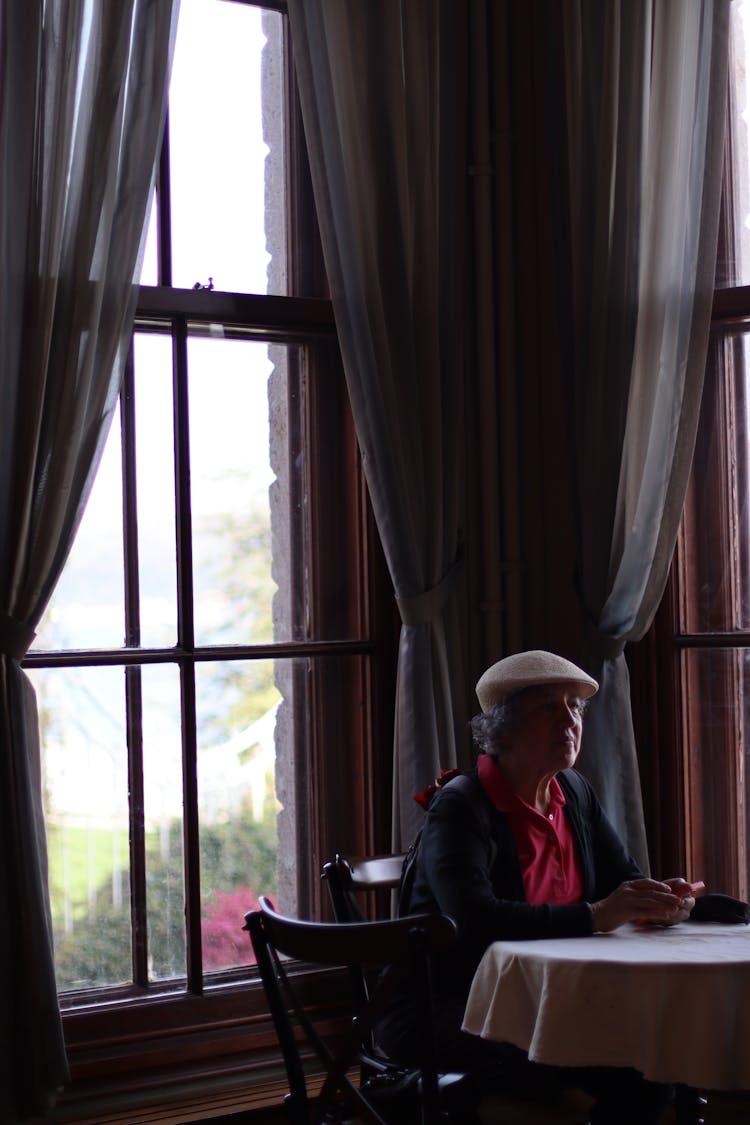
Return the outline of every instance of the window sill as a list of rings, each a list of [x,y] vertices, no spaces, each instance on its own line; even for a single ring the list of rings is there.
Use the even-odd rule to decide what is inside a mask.
[[[44,1124],[102,1125],[181,1122],[198,1121],[281,1104],[286,1087],[278,1043],[259,981],[240,986],[222,987],[200,996],[173,995],[127,1003],[112,1001],[62,1014],[72,1079]],[[324,1027],[344,1027],[342,998],[346,977],[338,970],[324,972],[300,967],[305,989]]]

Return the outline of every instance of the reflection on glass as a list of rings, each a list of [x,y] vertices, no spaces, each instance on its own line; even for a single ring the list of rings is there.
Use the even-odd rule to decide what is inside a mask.
[[[38,628],[33,650],[115,647],[123,645],[124,625],[122,512],[120,420],[118,407],[115,413],[95,481],[81,522],[62,574]]]
[[[250,946],[237,921],[256,905],[260,893],[277,897],[277,815],[280,807],[275,794],[276,747],[276,724],[280,695],[274,683],[274,661],[239,661],[197,665],[196,690],[198,709],[198,768],[203,958],[206,973],[248,963],[251,959]]]
[[[128,778],[124,715],[124,681],[122,668],[28,670],[36,692],[39,707],[49,865],[49,883],[54,934],[56,972],[59,990],[123,984],[132,980],[130,912]]]
[[[688,804],[693,828],[691,839],[693,877],[703,879],[708,887],[746,899],[750,882],[747,809],[749,800],[747,759],[750,749],[747,733],[750,728],[750,649],[688,649],[683,653],[684,711],[685,735],[688,752]]]
[[[189,344],[189,381],[196,638],[197,644],[264,643],[274,640],[273,609],[276,582],[272,574],[272,529],[270,488],[275,478],[271,468],[271,436],[269,418],[269,378],[273,369],[266,344],[224,339],[190,339]],[[283,417],[272,438],[276,445],[285,445],[286,427]]]
[[[748,48],[750,41],[750,0],[734,0],[730,7],[730,41],[731,45],[729,78],[731,111],[730,115],[731,187],[729,197],[729,246],[720,245],[716,281],[719,287],[750,284],[750,152],[748,144],[748,124],[750,120],[750,104],[748,100],[747,72]]]
[[[171,80],[169,125],[172,197],[173,285],[183,288],[210,286],[225,291],[284,294],[286,290],[284,233],[285,219],[283,164],[283,79],[282,16],[248,5],[200,0],[182,0]]]
[[[141,265],[140,274],[136,279],[138,284],[146,286],[156,286],[159,280],[158,271],[157,240],[158,233],[157,220],[157,203],[156,190],[154,189],[151,194],[146,234]]]
[[[178,669],[174,666],[147,665],[140,669],[143,706],[143,770],[148,928],[148,977],[153,980],[183,978],[186,972],[185,897],[184,889],[182,752],[180,724],[180,689]]]
[[[681,630],[688,632],[723,632],[750,629],[750,485],[747,436],[750,430],[747,414],[750,395],[748,385],[748,335],[733,334],[712,339],[706,373],[705,388],[684,515],[684,543],[680,561],[683,596],[681,607]],[[730,442],[726,439],[728,419],[730,423]]]
[[[171,339],[166,336],[139,333],[134,340],[138,542],[141,624],[141,644],[146,647],[165,647],[174,645],[177,634],[176,599],[175,508]]]

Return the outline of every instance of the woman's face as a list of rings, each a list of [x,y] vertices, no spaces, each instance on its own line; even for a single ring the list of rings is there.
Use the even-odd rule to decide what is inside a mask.
[[[580,750],[582,736],[584,704],[573,684],[558,684],[528,688],[518,700],[518,712],[509,743],[510,752],[520,761],[531,768],[541,777],[554,774],[575,764]]]

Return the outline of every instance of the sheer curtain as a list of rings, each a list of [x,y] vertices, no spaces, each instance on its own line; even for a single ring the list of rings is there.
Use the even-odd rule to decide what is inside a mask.
[[[334,0],[289,0],[289,13],[316,204],[351,402],[370,493],[402,619],[398,666],[394,756],[394,847],[409,843],[420,815],[411,797],[445,767],[455,764],[464,683],[456,597],[461,574],[461,493],[463,409],[462,334],[465,272],[462,253],[465,179],[465,81],[466,5],[450,0],[383,0],[376,4]]]
[[[1,0],[0,7],[0,399],[0,729],[2,860],[0,864],[0,991],[0,1118],[9,1124],[46,1111],[67,1071],[55,982],[47,879],[37,710],[33,690],[20,665],[72,543],[112,415],[136,300],[135,277],[163,118],[178,0],[123,0],[106,4],[81,0]]]
[[[652,620],[665,585],[680,518],[696,430],[707,347],[719,218],[728,53],[728,0],[613,0],[606,4],[574,0],[561,7],[567,122],[566,160],[568,212],[560,222],[570,233],[570,267],[571,383],[573,390],[575,488],[579,511],[579,590],[588,629],[589,669],[602,686],[589,715],[583,764],[634,853],[646,863],[646,845],[631,716],[625,643],[640,638]]]

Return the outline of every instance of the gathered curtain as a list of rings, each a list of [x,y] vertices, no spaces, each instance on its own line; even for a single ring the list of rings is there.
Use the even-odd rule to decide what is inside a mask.
[[[544,285],[557,304],[559,345],[571,441],[570,497],[577,528],[577,591],[585,624],[585,661],[602,686],[589,718],[582,764],[630,847],[644,865],[648,864],[624,647],[645,633],[662,595],[675,542],[692,454],[707,346],[720,201],[728,45],[728,0],[611,0],[572,0],[562,6],[534,5],[534,36],[523,45],[540,81],[537,157],[538,220],[549,227]],[[519,76],[518,45],[481,30],[497,28],[492,7],[439,2],[348,4],[343,0],[290,0],[289,9],[315,194],[351,400],[373,506],[402,615],[395,742],[395,846],[411,834],[410,794],[441,765],[452,765],[464,682],[454,589],[459,556],[460,490],[465,484],[459,436],[463,391],[464,188],[468,89],[475,99],[472,131],[475,222],[482,224],[483,182],[524,183],[517,161],[522,138],[509,136],[510,176],[488,160],[505,138],[501,96],[481,118],[481,62],[501,89],[504,69]],[[481,363],[492,350],[486,309],[500,309],[497,381],[501,428],[514,426],[507,330],[513,316],[486,288],[486,269],[473,290]],[[507,531],[500,560],[508,589],[517,582],[521,562],[507,505],[497,514]],[[520,642],[524,625],[513,619],[518,599],[505,600],[505,633]],[[572,593],[564,566],[545,578],[565,603]],[[482,411],[483,444],[491,447],[494,410]],[[530,298],[525,282],[507,294],[511,310]],[[472,74],[465,74],[467,34],[473,33]],[[559,484],[545,480],[539,496],[551,496]],[[508,25],[514,35],[519,23],[510,5]],[[512,236],[499,246],[512,253]]]
[[[708,340],[718,232],[727,86],[729,0],[610,0],[572,0],[560,8],[567,149],[562,158],[559,226],[569,234],[569,266],[557,277],[560,295],[570,294],[561,318],[569,325],[574,478],[579,548],[577,583],[587,632],[588,669],[602,684],[588,720],[582,764],[634,854],[648,864],[624,647],[646,633],[665,587],[684,502],[699,411]]]
[[[461,576],[462,443],[464,382],[462,336],[465,284],[463,219],[466,169],[465,45],[467,36],[465,5],[458,0],[383,0],[376,4],[331,0],[289,0],[288,9],[317,211],[349,394],[371,500],[401,615],[394,742],[394,849],[409,844],[421,813],[411,798],[445,767],[456,764],[458,731],[466,721],[461,709],[464,678],[457,607]]]
[[[0,975],[0,1119],[9,1124],[46,1112],[68,1075],[54,973],[52,925],[48,897],[38,718],[34,692],[20,665],[70,549],[88,495],[114,409],[134,313],[145,220],[163,122],[179,0],[124,0],[103,4],[77,0],[0,0],[0,532],[0,841]]]

